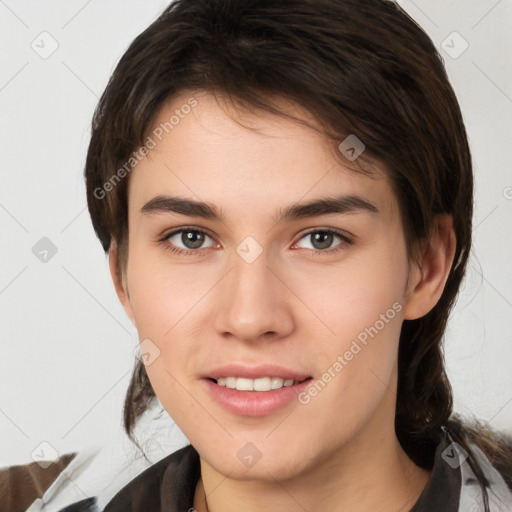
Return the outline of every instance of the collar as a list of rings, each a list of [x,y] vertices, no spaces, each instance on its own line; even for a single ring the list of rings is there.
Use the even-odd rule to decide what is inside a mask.
[[[441,512],[459,512],[459,491],[462,482],[458,452],[453,445],[453,440],[446,429],[442,428],[439,431],[439,441],[435,451],[434,462],[428,482],[417,501],[409,512],[427,512],[434,510]]]

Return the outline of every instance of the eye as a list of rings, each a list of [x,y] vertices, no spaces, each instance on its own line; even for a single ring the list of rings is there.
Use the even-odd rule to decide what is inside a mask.
[[[167,249],[173,252],[184,254],[190,254],[212,246],[215,244],[209,235],[200,230],[189,228],[182,228],[167,234],[160,242],[165,243],[166,249]],[[203,246],[206,239],[210,239],[211,241],[210,245]]]
[[[185,227],[173,231],[158,241],[164,244],[165,249],[181,255],[191,255],[199,253],[203,250],[216,245],[212,238],[205,232],[198,229]],[[346,234],[340,231],[332,229],[317,229],[305,233],[299,240],[307,240],[309,237],[311,247],[301,247],[316,253],[331,253],[345,249],[347,245],[351,245],[352,241]],[[331,249],[333,243],[337,239],[341,240]],[[208,238],[211,242],[207,245],[203,245]]]
[[[331,229],[317,229],[308,232],[302,236],[300,240],[306,240],[309,238],[311,247],[302,247],[310,250],[324,252],[329,252],[329,253],[344,249],[348,245],[352,243],[351,239],[346,235],[339,231]],[[336,238],[337,238],[341,241],[333,247],[335,248],[327,251],[332,245]]]

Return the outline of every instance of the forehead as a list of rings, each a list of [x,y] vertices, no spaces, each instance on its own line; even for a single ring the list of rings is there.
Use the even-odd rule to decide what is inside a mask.
[[[233,213],[243,203],[253,214],[265,208],[274,209],[301,200],[336,194],[366,196],[380,203],[379,210],[387,210],[391,214],[396,212],[395,196],[383,168],[373,161],[370,175],[355,170],[355,162],[343,161],[334,142],[318,131],[300,122],[265,112],[240,108],[221,97],[202,91],[192,93],[182,93],[164,104],[155,117],[148,133],[152,141],[147,157],[138,163],[131,174],[129,188],[130,208],[141,208],[146,201],[157,195],[168,194],[184,196],[197,200],[202,199],[221,204],[228,210],[233,206]],[[310,113],[293,103],[281,100],[280,108],[314,126],[319,125]]]

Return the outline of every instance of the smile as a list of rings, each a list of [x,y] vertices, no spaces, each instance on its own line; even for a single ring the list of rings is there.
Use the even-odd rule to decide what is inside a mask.
[[[313,377],[309,377],[301,381],[276,377],[263,377],[254,379],[230,376],[217,378],[204,378],[200,381],[206,392],[211,399],[225,410],[236,415],[258,417],[272,414],[294,403],[299,404],[298,395],[306,389]]]
[[[298,384],[303,381],[289,379],[285,379],[278,377],[262,377],[254,379],[249,378],[228,376],[229,377],[222,377],[216,380],[216,383],[220,386],[224,386],[231,389],[235,389],[241,391],[253,391],[264,392],[285,387],[292,386]]]

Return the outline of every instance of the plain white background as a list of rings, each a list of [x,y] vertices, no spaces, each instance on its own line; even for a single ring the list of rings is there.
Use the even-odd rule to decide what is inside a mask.
[[[114,442],[120,438],[122,405],[134,359],[133,348],[137,342],[136,333],[117,300],[109,275],[107,261],[89,221],[82,176],[92,112],[119,58],[130,43],[166,6],[168,1],[84,0],[38,1],[0,0],[0,142],[1,146],[0,217],[0,466],[31,461],[31,455],[43,441],[61,453]],[[512,222],[511,128],[512,124],[512,4],[510,0],[459,1],[405,0],[399,2],[426,31],[440,50],[462,108],[472,149],[476,178],[476,209],[474,223],[474,249],[467,278],[444,341],[448,372],[455,394],[455,410],[487,420],[495,427],[512,430]],[[51,240],[58,252],[43,263],[31,250],[44,236]],[[59,46],[44,60],[30,45],[43,37],[48,52],[54,39]],[[184,441],[163,440],[169,453]],[[460,56],[452,57],[463,49],[466,41],[469,46]]]

